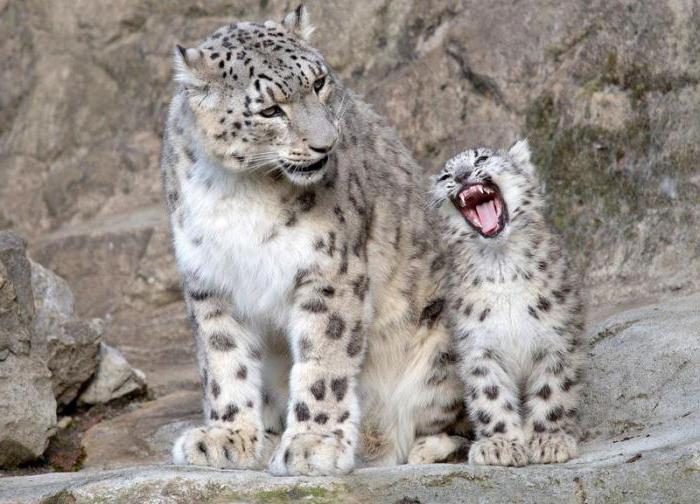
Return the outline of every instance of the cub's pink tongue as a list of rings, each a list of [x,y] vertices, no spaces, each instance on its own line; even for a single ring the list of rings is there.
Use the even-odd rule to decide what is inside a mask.
[[[494,199],[481,204],[476,207],[476,211],[478,215],[481,224],[482,230],[485,234],[489,234],[497,229],[498,225],[498,217]]]

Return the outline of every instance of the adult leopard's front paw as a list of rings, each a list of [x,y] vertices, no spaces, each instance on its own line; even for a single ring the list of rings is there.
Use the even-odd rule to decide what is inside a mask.
[[[295,475],[307,475],[314,476],[347,474],[354,468],[354,443],[340,430],[327,433],[299,432],[293,433],[285,432],[269,464],[269,469],[272,474],[278,476]]]
[[[528,453],[526,447],[519,442],[510,440],[503,437],[493,437],[478,440],[472,444],[469,453],[469,463],[480,465],[495,465],[520,467],[528,464]]]
[[[260,434],[259,430],[252,426],[222,425],[212,425],[205,427],[191,429],[183,433],[174,445],[172,452],[174,464],[185,464],[237,469],[260,469],[264,467],[270,452],[272,440],[265,436]]]
[[[541,434],[535,434],[529,443],[529,458],[531,463],[539,464],[556,463],[563,463],[577,456],[577,440],[572,436],[565,433],[556,433],[552,434],[546,433]]]

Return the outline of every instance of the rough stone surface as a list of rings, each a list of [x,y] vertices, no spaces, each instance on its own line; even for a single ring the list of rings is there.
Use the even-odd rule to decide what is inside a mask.
[[[82,441],[85,457],[82,468],[91,469],[121,468],[140,464],[147,465],[167,462],[174,441],[183,430],[201,423],[202,414],[201,391],[182,391],[166,395],[143,405],[134,411],[110,420],[99,423],[87,431]]]
[[[193,423],[201,412],[197,392],[175,393],[149,403],[135,411],[91,428],[85,439],[87,472],[79,474],[60,474],[0,480],[0,493],[9,502],[33,502],[52,495],[85,503],[105,498],[112,502],[302,502],[332,503],[397,502],[403,498],[424,503],[499,502],[663,502],[694,503],[700,499],[700,376],[697,372],[700,359],[700,293],[659,304],[624,311],[591,326],[591,363],[582,404],[582,420],[587,432],[579,457],[565,464],[519,468],[488,468],[460,465],[407,466],[382,469],[362,469],[344,478],[276,478],[261,472],[212,470],[163,466],[128,468],[132,464],[166,463],[171,444],[179,429]],[[90,471],[108,467],[120,469],[95,472]]]
[[[10,232],[0,232],[0,467],[12,466],[38,458],[45,450],[56,423],[56,405],[51,386],[51,376],[46,364],[46,347],[34,330],[34,302],[31,285],[31,266],[26,256],[25,243],[18,235]]]
[[[145,376],[143,372],[131,367],[120,351],[101,342],[99,361],[95,375],[79,398],[79,402],[85,404],[102,404],[133,393],[145,390],[146,386]]]
[[[36,314],[34,324],[34,329],[39,339],[46,342],[48,367],[51,372],[52,387],[59,409],[72,403],[77,397],[83,387],[95,373],[99,358],[99,348],[102,332],[102,324],[100,320],[83,321],[75,318],[73,295],[67,283],[61,278],[39,264],[31,261],[32,277],[32,288],[34,295]]]

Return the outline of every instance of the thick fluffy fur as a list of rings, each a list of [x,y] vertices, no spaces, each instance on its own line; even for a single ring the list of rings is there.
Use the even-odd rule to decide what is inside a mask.
[[[177,258],[195,333],[204,391],[205,426],[185,432],[174,445],[175,462],[245,469],[268,465],[273,474],[337,474],[352,470],[358,453],[366,464],[443,461],[463,445],[463,439],[446,434],[460,418],[464,397],[449,336],[441,321],[443,302],[435,286],[444,266],[418,193],[420,170],[391,130],[366,105],[343,87],[322,57],[305,39],[312,30],[303,7],[287,15],[282,23],[238,23],[221,28],[197,47],[175,51],[177,91],[170,107],[161,163]]]
[[[570,268],[557,238],[548,228],[542,214],[543,199],[539,193],[527,142],[514,144],[509,152],[496,152],[483,148],[466,151],[447,162],[435,180],[434,195],[442,220],[442,236],[450,251],[445,296],[450,326],[462,361],[461,374],[466,385],[468,410],[475,427],[476,441],[470,446],[470,463],[519,466],[529,463],[563,462],[577,455],[577,400],[585,348],[583,341],[583,309],[578,290],[578,277]],[[462,188],[474,183],[494,183],[500,190],[510,218],[498,236],[487,238],[470,226],[453,202]]]

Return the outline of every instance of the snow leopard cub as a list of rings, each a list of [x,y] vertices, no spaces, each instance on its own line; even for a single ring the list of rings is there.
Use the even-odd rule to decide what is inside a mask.
[[[583,341],[583,307],[578,288],[578,275],[571,269],[557,236],[550,231],[543,216],[543,199],[540,195],[527,141],[519,141],[507,152],[480,148],[466,151],[449,160],[434,181],[433,194],[444,241],[451,251],[445,284],[449,323],[457,350],[462,359],[461,374],[466,386],[466,399],[476,438],[470,449],[469,462],[475,464],[521,466],[530,463],[565,462],[577,455],[577,404],[585,349]]]

